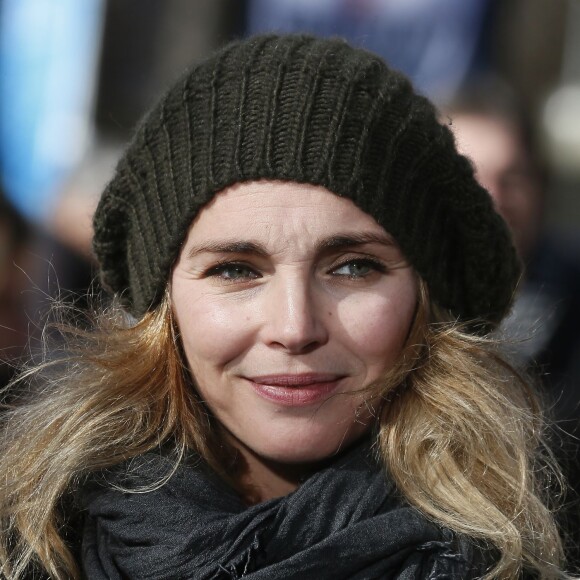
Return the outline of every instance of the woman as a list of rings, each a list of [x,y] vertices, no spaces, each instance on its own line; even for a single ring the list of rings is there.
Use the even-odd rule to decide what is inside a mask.
[[[4,439],[2,499],[4,573],[16,579],[33,565],[55,578],[435,578],[518,577],[523,570],[545,578],[561,577],[562,551],[558,533],[542,496],[549,470],[540,457],[541,423],[535,397],[483,337],[507,312],[520,271],[505,226],[429,102],[377,57],[339,41],[300,36],[263,36],[232,44],[194,68],[169,91],[139,127],[96,211],[94,245],[104,284],[122,305],[100,315],[95,331],[73,333],[69,355],[46,367],[42,393],[7,413]]]

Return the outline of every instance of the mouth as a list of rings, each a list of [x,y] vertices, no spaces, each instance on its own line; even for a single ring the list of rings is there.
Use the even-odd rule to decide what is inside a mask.
[[[269,375],[247,378],[254,390],[260,397],[280,405],[297,407],[310,405],[327,399],[338,387],[345,375],[312,373],[304,374],[285,374]]]

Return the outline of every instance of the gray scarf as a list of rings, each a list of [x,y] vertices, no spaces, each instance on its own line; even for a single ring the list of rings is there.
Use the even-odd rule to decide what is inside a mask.
[[[467,579],[481,576],[485,568],[482,555],[468,541],[434,525],[402,501],[372,457],[367,442],[340,457],[328,467],[314,474],[295,491],[287,496],[247,507],[233,490],[202,466],[182,465],[162,487],[146,493],[127,493],[113,488],[111,484],[132,489],[154,481],[169,470],[169,461],[160,455],[146,454],[87,483],[81,495],[85,518],[82,546],[82,568],[90,580],[152,579],[228,580],[242,578],[250,580],[294,579],[307,580],[433,579]]]

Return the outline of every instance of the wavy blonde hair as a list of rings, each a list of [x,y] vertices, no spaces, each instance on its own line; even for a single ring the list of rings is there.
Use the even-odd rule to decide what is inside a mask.
[[[8,578],[20,579],[33,567],[57,579],[81,577],[68,538],[64,504],[88,473],[111,466],[171,441],[176,465],[189,449],[198,453],[223,477],[223,452],[210,415],[196,395],[183,359],[167,293],[160,305],[134,325],[119,308],[111,308],[92,321],[93,330],[66,327],[66,354],[25,371],[12,388],[29,391],[24,402],[5,408],[0,446],[0,572]],[[563,552],[558,532],[544,495],[557,471],[543,455],[543,425],[536,397],[523,379],[497,354],[495,342],[463,332],[457,324],[440,322],[445,316],[430,306],[425,285],[421,283],[418,309],[403,355],[379,389],[384,403],[378,417],[377,452],[406,499],[429,518],[496,550],[499,558],[487,578],[516,578],[523,567],[536,570],[541,578],[562,578]]]

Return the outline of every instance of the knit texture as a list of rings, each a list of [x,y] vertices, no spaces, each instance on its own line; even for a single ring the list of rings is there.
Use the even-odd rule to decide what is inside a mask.
[[[268,35],[233,43],[189,71],[149,113],[136,132],[101,199],[94,218],[94,248],[100,264],[102,281],[137,317],[155,307],[162,296],[190,224],[201,208],[218,192],[235,183],[260,179],[283,180],[319,185],[350,199],[394,236],[410,263],[427,283],[433,300],[462,320],[480,320],[484,329],[498,322],[509,308],[519,275],[519,265],[506,226],[494,210],[489,194],[476,182],[470,162],[458,154],[450,129],[439,120],[431,102],[415,93],[405,76],[390,69],[379,57],[337,39]]]

